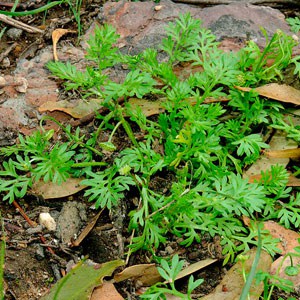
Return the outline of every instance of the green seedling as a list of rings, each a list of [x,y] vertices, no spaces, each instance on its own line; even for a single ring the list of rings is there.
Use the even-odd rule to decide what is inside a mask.
[[[18,145],[0,148],[0,157],[7,159],[0,171],[0,190],[4,200],[12,201],[25,195],[35,181],[42,180],[59,184],[69,177],[84,177],[81,183],[86,186],[85,193],[87,200],[93,202],[96,208],[111,208],[126,200],[130,202],[130,194],[133,189],[139,201],[130,204],[128,228],[132,235],[129,245],[129,255],[135,251],[144,250],[154,253],[170,236],[180,237],[182,246],[188,247],[193,243],[201,241],[203,235],[222,236],[224,263],[233,262],[237,254],[247,250],[261,242],[261,247],[272,255],[278,253],[275,240],[270,237],[266,231],[261,230],[261,239],[257,240],[258,230],[246,228],[241,221],[242,215],[259,220],[271,219],[280,222],[287,227],[300,226],[299,195],[286,186],[289,174],[282,166],[275,166],[263,172],[261,181],[250,183],[242,177],[243,170],[258,159],[262,150],[268,147],[260,134],[268,127],[279,128],[299,142],[299,128],[283,118],[284,106],[267,99],[263,99],[253,92],[242,92],[235,89],[236,85],[252,87],[280,79],[285,68],[290,64],[295,64],[300,71],[299,57],[291,58],[292,49],[297,44],[292,38],[279,30],[270,39],[266,34],[266,47],[262,51],[252,40],[239,52],[223,53],[219,48],[215,36],[201,25],[201,21],[193,19],[189,14],[184,14],[166,28],[167,36],[156,49],[148,49],[134,56],[122,54],[116,46],[119,37],[112,26],[106,25],[96,28],[88,43],[86,61],[91,64],[84,71],[78,70],[72,63],[51,62],[46,65],[53,75],[63,80],[66,90],[77,90],[88,102],[89,96],[101,98],[109,114],[97,117],[100,123],[94,132],[87,136],[81,133],[81,129],[59,124],[63,137],[58,141],[54,140],[52,131],[41,130],[26,138],[20,135]],[[131,97],[147,99],[162,99],[164,111],[154,118],[148,118],[141,108],[133,109],[128,101]],[[116,82],[108,76],[108,69],[120,64],[127,65],[128,72],[122,82]],[[176,257],[169,270],[164,262],[160,272],[171,280],[181,265]],[[120,149],[111,141],[121,124],[126,138],[126,147]],[[174,68],[187,63],[202,71],[196,71],[183,78],[175,73]],[[172,178],[163,189],[154,185],[153,181],[166,175]],[[209,96],[215,99],[225,97],[230,101],[225,105],[218,103],[204,103]],[[109,142],[99,144],[100,133],[105,130],[110,132]],[[169,286],[158,287],[177,293],[176,289],[169,281]],[[191,279],[189,292],[201,282]],[[136,139],[136,131],[143,133],[144,139]],[[115,150],[109,157],[104,149]],[[158,54],[165,56],[161,62]],[[270,59],[274,61],[273,65],[268,64]],[[156,290],[158,296],[162,290]]]

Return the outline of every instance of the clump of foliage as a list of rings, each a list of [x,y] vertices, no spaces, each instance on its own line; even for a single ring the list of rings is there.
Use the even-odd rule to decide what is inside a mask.
[[[242,175],[243,169],[257,160],[262,150],[268,147],[259,133],[268,126],[281,126],[283,130],[286,123],[282,116],[283,106],[266,99],[262,99],[254,92],[237,91],[234,86],[239,85],[254,87],[280,78],[283,70],[292,62],[299,68],[298,59],[292,60],[292,50],[296,43],[292,38],[278,30],[270,40],[266,35],[266,47],[262,50],[252,40],[241,51],[225,53],[219,49],[215,36],[208,30],[201,26],[201,22],[183,14],[166,28],[167,37],[163,39],[158,49],[150,48],[135,56],[123,55],[115,45],[118,39],[115,29],[109,25],[98,27],[89,41],[86,59],[93,63],[84,71],[79,71],[69,62],[50,62],[47,66],[52,74],[64,80],[66,90],[79,90],[86,98],[90,96],[103,98],[103,103],[111,112],[105,116],[98,116],[100,123],[98,130],[88,137],[83,136],[79,128],[62,127],[67,138],[52,145],[52,131],[39,131],[25,138],[19,136],[20,144],[1,149],[1,155],[8,158],[1,170],[0,190],[9,202],[24,196],[35,181],[42,180],[60,183],[69,177],[84,176],[82,184],[86,186],[85,195],[97,208],[111,208],[124,198],[127,192],[134,188],[139,193],[139,204],[129,214],[130,219],[129,230],[135,234],[129,247],[130,252],[142,249],[154,252],[171,235],[183,238],[181,244],[187,247],[194,242],[200,242],[203,234],[222,236],[224,263],[232,261],[237,253],[248,250],[252,245],[257,245],[257,230],[244,227],[241,217],[246,215],[252,219],[275,219],[287,227],[299,225],[299,195],[290,196],[291,189],[286,187],[288,172],[280,166],[275,166],[263,173],[261,182],[249,183]],[[110,166],[102,161],[106,151],[117,151],[112,139],[105,143],[98,143],[100,130],[112,130],[114,122],[122,125],[132,145],[116,153]],[[129,97],[156,99],[164,99],[164,111],[155,119],[148,119],[141,108],[133,109],[128,102]],[[173,174],[174,181],[166,193],[151,188],[151,180],[160,174]],[[110,78],[106,69],[122,63],[127,65],[128,72],[123,82],[117,83]],[[276,242],[269,237],[268,232],[261,230],[262,248],[274,255],[277,251]],[[197,70],[185,78],[175,73],[174,66],[190,63]],[[137,141],[132,129],[134,123],[144,134],[144,141]],[[230,100],[226,105],[205,102],[208,98],[219,99],[224,97]],[[165,54],[163,62],[158,59],[158,52]],[[157,150],[156,144],[161,144],[163,152]],[[125,105],[119,105],[120,97],[125,101]],[[268,63],[270,59],[274,61],[272,65]]]
[[[286,20],[291,27],[291,29],[294,33],[298,33],[300,30],[300,19],[297,17],[293,18],[287,18]]]

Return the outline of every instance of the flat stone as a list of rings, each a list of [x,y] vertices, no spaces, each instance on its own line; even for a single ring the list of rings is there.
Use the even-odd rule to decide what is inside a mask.
[[[23,32],[23,30],[18,28],[11,28],[9,29],[8,29],[6,33],[8,37],[12,39],[12,40],[16,40],[20,39]]]
[[[86,209],[85,204],[73,201],[64,203],[64,204],[57,221],[56,234],[61,240],[62,242],[67,244],[71,243],[71,239],[76,239],[83,224],[87,219],[86,213]]]
[[[160,0],[160,10],[155,10],[157,4],[153,2],[129,2],[125,1],[113,2],[106,2],[103,7],[103,11],[100,17],[101,20],[114,26],[121,37],[120,44],[124,44],[135,52],[135,50],[140,51],[149,47],[154,47],[160,43],[162,37],[166,36],[165,29],[168,22],[173,21],[178,17],[179,13],[183,14],[188,12],[195,18],[202,20],[202,26],[211,30],[216,35],[218,42],[229,38],[240,39],[244,40],[253,39],[262,47],[265,43],[265,39],[261,31],[261,27],[264,27],[269,36],[272,36],[278,28],[287,33],[292,35],[282,13],[278,10],[269,7],[252,5],[244,2],[240,3],[237,2],[226,5],[219,5],[211,7],[202,8],[184,4],[175,3],[169,0]]]
[[[18,133],[18,121],[16,117],[15,119],[16,112],[13,108],[9,108],[1,106],[0,107],[0,147],[14,144]]]

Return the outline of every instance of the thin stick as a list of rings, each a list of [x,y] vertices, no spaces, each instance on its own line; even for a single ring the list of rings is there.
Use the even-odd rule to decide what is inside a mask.
[[[13,204],[18,211],[32,228],[36,227],[36,223],[31,220],[24,211],[18,203],[14,200],[12,204]],[[47,242],[43,235],[39,234],[40,239],[44,245],[45,244],[47,243]],[[55,254],[55,251],[54,253],[53,249],[48,246],[47,245],[47,249],[51,254]]]
[[[44,31],[35,27],[33,27],[24,23],[20,21],[15,20],[8,16],[1,14],[0,15],[0,21],[4,22],[4,23],[8,24],[17,28],[19,28],[26,31],[30,33],[43,33]]]
[[[16,41],[15,43],[14,43],[7,48],[4,52],[0,54],[0,61],[1,63],[3,59],[8,56],[11,51],[18,45]]]

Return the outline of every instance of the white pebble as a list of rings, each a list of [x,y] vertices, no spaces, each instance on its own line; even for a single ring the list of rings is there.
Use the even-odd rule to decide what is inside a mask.
[[[56,229],[56,223],[52,216],[48,213],[40,213],[39,218],[39,223],[43,226],[50,231],[55,231]]]

